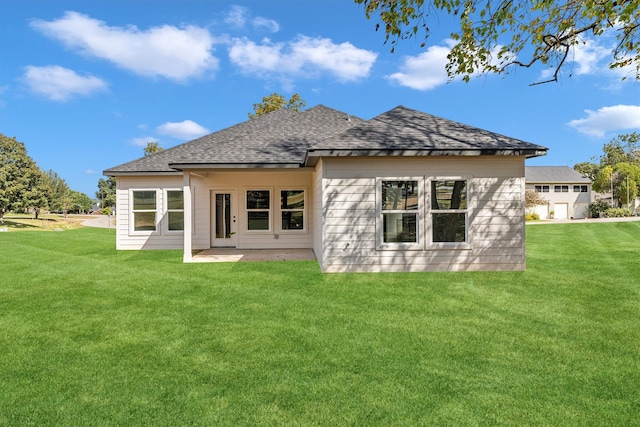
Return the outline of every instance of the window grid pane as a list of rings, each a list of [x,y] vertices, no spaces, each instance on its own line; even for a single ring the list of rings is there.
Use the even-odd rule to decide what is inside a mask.
[[[167,208],[171,210],[182,210],[184,207],[184,202],[183,191],[167,191]]]
[[[156,210],[156,191],[133,191],[133,210]]]
[[[388,243],[394,242],[399,243],[416,243],[418,240],[418,217],[416,213],[383,213],[383,242]]]
[[[382,181],[382,210],[417,210],[419,200],[418,181]]]
[[[457,243],[466,241],[466,213],[434,213],[432,216],[433,238],[433,242],[455,242]]]
[[[156,212],[134,212],[134,231],[156,231]]]
[[[184,231],[184,212],[171,212],[171,211],[167,213],[168,219],[168,231]]]
[[[446,180],[442,181],[431,181],[431,208],[437,210],[448,210],[467,209],[467,183],[463,180]]]

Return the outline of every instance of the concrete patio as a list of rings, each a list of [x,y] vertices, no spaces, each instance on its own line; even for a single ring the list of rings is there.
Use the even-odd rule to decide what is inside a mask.
[[[246,249],[224,248],[213,248],[201,251],[193,255],[192,262],[200,262],[204,263],[211,262],[241,262],[264,261],[288,261],[317,260],[312,249]]]

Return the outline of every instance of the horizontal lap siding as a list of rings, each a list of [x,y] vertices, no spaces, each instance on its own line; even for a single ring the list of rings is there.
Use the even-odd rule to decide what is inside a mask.
[[[207,232],[210,233],[211,214],[210,209],[211,198],[210,193],[214,190],[235,190],[237,194],[238,212],[238,222],[237,247],[241,249],[260,249],[313,248],[314,220],[314,191],[311,170],[301,171],[215,171],[208,172],[197,185],[202,185],[202,198],[207,201],[197,202],[199,213],[205,212],[207,217],[203,216],[196,222],[196,226],[206,227]],[[302,187],[307,191],[306,222],[306,230],[302,232],[291,232],[278,230],[278,211],[277,206],[280,200],[277,189],[293,189]],[[247,217],[245,207],[245,193],[246,189],[268,189],[272,191],[271,230],[267,232],[251,232],[246,229]],[[207,242],[211,241],[208,233]]]
[[[322,265],[324,272],[445,271],[519,270],[525,268],[524,222],[523,190],[524,186],[524,159],[517,157],[498,157],[494,158],[421,158],[399,159],[329,159],[325,161],[323,186],[325,202],[323,260]],[[469,233],[472,250],[435,249],[426,247],[422,250],[388,251],[376,250],[376,211],[375,188],[377,177],[413,177],[426,177],[471,176],[470,189]],[[426,221],[430,221],[427,210]]]
[[[151,235],[131,234],[129,230],[130,224],[129,212],[130,208],[129,192],[133,189],[138,190],[161,190],[157,192],[159,210],[157,215],[162,215],[164,188],[179,189],[183,187],[183,176],[160,176],[158,177],[118,177],[116,195],[117,199],[116,204],[117,215],[116,220],[116,249],[121,250],[162,249],[183,249],[184,237],[182,233],[166,233],[165,228],[166,218],[162,217],[159,223],[157,232]]]

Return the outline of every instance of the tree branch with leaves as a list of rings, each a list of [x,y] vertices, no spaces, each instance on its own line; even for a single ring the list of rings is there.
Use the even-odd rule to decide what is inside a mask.
[[[455,44],[448,55],[446,70],[450,78],[457,76],[468,82],[472,75],[494,73],[500,74],[507,73],[514,67],[531,67],[536,64],[551,67],[552,77],[537,84],[557,81],[560,73],[567,65],[566,61],[573,48],[587,43],[587,37],[596,38],[613,31],[617,43],[612,47],[609,68],[631,67],[635,69],[634,78],[640,81],[640,0],[568,0],[560,1],[538,0],[354,0],[357,4],[362,4],[367,18],[377,17],[376,30],[384,29],[386,43],[390,43],[392,53],[398,42],[408,39],[423,39],[421,46],[426,46],[426,41],[431,33],[430,27],[436,24],[438,11],[456,16],[459,26],[450,35]]]

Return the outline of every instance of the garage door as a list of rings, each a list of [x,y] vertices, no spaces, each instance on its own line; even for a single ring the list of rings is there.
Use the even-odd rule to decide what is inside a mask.
[[[568,219],[568,204],[566,203],[556,203],[554,206],[554,219]]]

